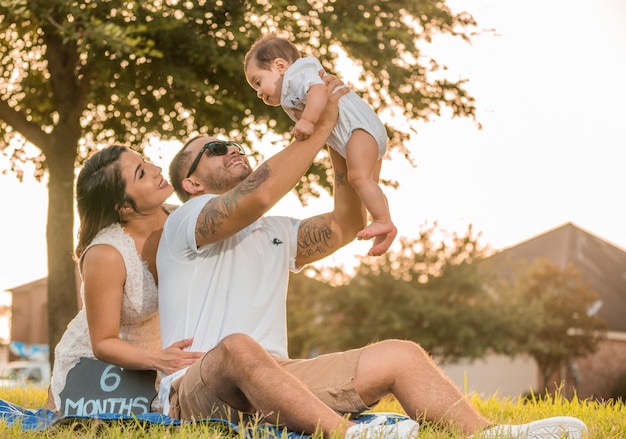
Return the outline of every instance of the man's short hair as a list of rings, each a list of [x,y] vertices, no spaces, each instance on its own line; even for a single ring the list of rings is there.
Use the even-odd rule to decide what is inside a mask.
[[[186,142],[173,158],[169,167],[169,174],[170,182],[178,197],[182,202],[186,202],[190,198],[191,194],[184,190],[182,183],[185,178],[189,168],[191,165],[192,158],[190,152],[186,149],[191,143],[202,136],[196,136]]]

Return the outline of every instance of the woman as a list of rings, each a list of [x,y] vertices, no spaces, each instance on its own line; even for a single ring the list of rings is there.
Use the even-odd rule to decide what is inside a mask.
[[[128,369],[153,370],[168,374],[194,363],[202,354],[182,350],[191,345],[191,340],[181,340],[162,350],[157,309],[157,293],[156,252],[163,225],[169,213],[164,203],[174,190],[162,176],[160,167],[145,161],[141,155],[123,146],[111,146],[98,152],[86,161],[77,179],[77,202],[80,224],[75,255],[82,280],[81,291],[83,307],[69,324],[56,349],[48,406],[55,411],[60,408],[60,394],[66,385],[67,372],[77,364],[79,357],[95,358]]]

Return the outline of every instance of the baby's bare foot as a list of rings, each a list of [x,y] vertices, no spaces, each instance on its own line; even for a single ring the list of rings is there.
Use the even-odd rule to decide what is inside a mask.
[[[388,221],[389,222],[372,221],[369,225],[357,233],[357,238],[360,240],[366,240],[374,238],[381,235],[385,235],[393,231],[395,228],[392,222]]]
[[[364,240],[374,238],[373,246],[368,253],[369,256],[379,256],[385,253],[391,245],[397,234],[397,228],[390,222],[387,223],[373,222],[364,229],[357,233],[357,238],[360,240]]]

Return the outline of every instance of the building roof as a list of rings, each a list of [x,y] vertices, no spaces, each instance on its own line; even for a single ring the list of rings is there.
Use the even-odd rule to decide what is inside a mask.
[[[47,277],[39,279],[30,282],[13,287],[7,289],[4,291],[10,292],[14,294],[19,294],[30,291],[34,288],[47,288]]]
[[[545,258],[553,264],[559,267],[564,268],[570,264],[580,271],[583,281],[589,283],[592,290],[598,294],[601,301],[601,306],[598,312],[598,316],[605,320],[610,331],[626,332],[626,251],[591,233],[580,228],[572,223],[567,223],[556,228],[513,246],[497,252],[492,258],[499,259],[503,257],[508,261],[520,261],[531,262],[537,259]]]

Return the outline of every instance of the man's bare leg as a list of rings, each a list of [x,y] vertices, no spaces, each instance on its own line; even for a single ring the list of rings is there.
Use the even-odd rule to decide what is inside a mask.
[[[468,435],[485,428],[491,424],[463,396],[460,391],[421,347],[412,342],[397,340],[388,340],[365,347],[357,365],[354,386],[366,405],[373,404],[389,393],[394,395],[408,415],[417,420],[424,419],[433,422],[454,427]]]
[[[273,358],[250,337],[239,333],[225,338],[216,348],[208,352],[202,359],[202,377],[208,392],[218,397],[232,408],[244,412],[258,412],[270,422],[283,424],[291,431],[311,434],[321,430],[326,438],[332,433],[336,433],[343,437],[347,429],[354,424],[341,417],[311,393],[302,382],[279,366]],[[211,414],[211,407],[207,407],[207,414]]]

